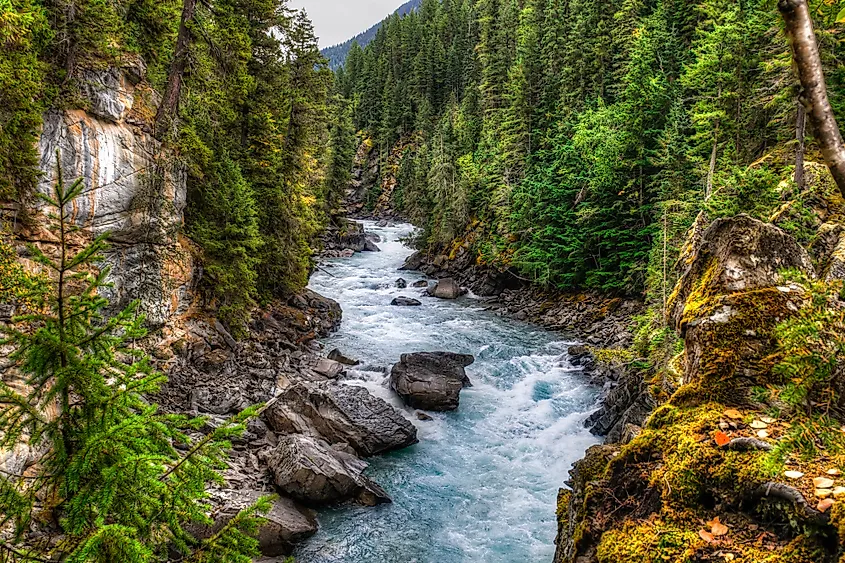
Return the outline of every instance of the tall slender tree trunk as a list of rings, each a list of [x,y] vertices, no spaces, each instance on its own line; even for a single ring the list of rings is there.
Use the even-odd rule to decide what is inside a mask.
[[[796,153],[795,175],[794,179],[797,186],[802,190],[805,186],[805,172],[804,168],[805,146],[806,120],[806,109],[799,99],[797,110],[796,131],[797,146]]]
[[[828,96],[821,59],[808,6],[807,0],[779,0],[778,8],[786,24],[786,29],[792,48],[793,58],[804,93],[804,104],[815,134],[827,164],[841,192],[845,197],[845,144],[835,119]]]
[[[710,199],[713,188],[715,171],[717,162],[718,144],[719,126],[717,121],[714,132],[713,143],[705,189],[705,201]]]
[[[191,32],[188,24],[193,20],[196,10],[197,0],[183,0],[181,19],[173,59],[168,74],[167,85],[156,115],[155,124],[155,134],[157,138],[162,139],[170,132],[177,117],[184,75],[187,64],[191,40]]]

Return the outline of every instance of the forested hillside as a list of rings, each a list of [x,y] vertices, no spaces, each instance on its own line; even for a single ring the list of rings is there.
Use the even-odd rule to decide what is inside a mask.
[[[468,236],[479,260],[544,285],[639,294],[648,284],[662,300],[672,289],[671,268],[685,232],[702,209],[712,218],[743,213],[768,220],[782,203],[795,198],[799,217],[807,174],[796,174],[796,162],[820,159],[812,139],[801,140],[805,128],[791,56],[777,9],[772,2],[635,0],[618,3],[584,2],[577,0],[424,0],[420,10],[405,17],[391,16],[364,50],[354,46],[338,78],[338,89],[353,105],[355,128],[366,132],[384,157],[395,145],[403,149],[396,200],[404,214],[425,228],[423,245],[446,245]],[[845,118],[845,52],[839,2],[812,1],[836,115]],[[801,237],[800,222],[787,221],[785,226]]]
[[[375,37],[382,24],[381,22],[350,39],[340,44],[329,47],[322,50],[322,54],[329,61],[329,66],[332,70],[336,70],[342,66],[345,62],[353,43],[357,43],[362,48],[367,46]],[[395,14],[401,17],[407,15],[419,7],[423,0],[410,0],[397,9]]]

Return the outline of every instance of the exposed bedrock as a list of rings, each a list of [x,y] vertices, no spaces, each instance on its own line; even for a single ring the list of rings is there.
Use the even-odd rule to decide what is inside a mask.
[[[186,175],[183,167],[173,155],[162,150],[160,143],[149,134],[144,126],[144,116],[156,102],[154,93],[140,81],[144,71],[138,64],[120,69],[82,70],[79,77],[88,110],[52,110],[46,113],[39,145],[41,176],[37,190],[50,196],[57,179],[57,151],[64,179],[69,182],[82,178],[84,190],[73,204],[73,220],[82,230],[83,236],[92,237],[108,232],[112,248],[104,257],[111,270],[108,280],[114,284],[107,296],[115,308],[122,308],[137,298],[150,326],[161,327],[175,315],[184,313],[190,302],[195,273],[189,252],[178,236],[186,200]],[[21,236],[48,245],[52,239],[43,226],[36,226]]]
[[[448,411],[458,409],[461,391],[471,383],[464,368],[474,363],[474,356],[447,352],[421,352],[421,353],[402,354],[400,362],[394,365],[391,372],[390,381],[391,386],[408,406],[422,410],[439,411]]]

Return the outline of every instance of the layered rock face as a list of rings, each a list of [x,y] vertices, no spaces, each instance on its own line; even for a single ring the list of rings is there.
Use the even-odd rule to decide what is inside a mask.
[[[109,279],[114,285],[108,297],[117,310],[137,298],[150,326],[161,327],[174,315],[184,312],[189,303],[193,269],[191,257],[177,237],[186,201],[186,176],[183,168],[173,156],[162,151],[160,143],[151,136],[144,124],[154,110],[155,94],[141,81],[145,70],[139,63],[132,67],[81,71],[82,90],[88,110],[51,110],[45,116],[39,146],[42,175],[38,188],[41,193],[51,196],[60,169],[65,181],[69,183],[81,178],[86,189],[73,204],[73,219],[85,235],[92,237],[107,233],[112,246],[104,259],[111,270]],[[23,237],[49,244],[50,237],[45,230],[36,228],[33,232],[24,233]]]

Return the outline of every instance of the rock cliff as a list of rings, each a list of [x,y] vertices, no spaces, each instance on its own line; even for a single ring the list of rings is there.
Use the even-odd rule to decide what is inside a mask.
[[[121,308],[137,298],[151,328],[163,327],[173,315],[185,312],[191,300],[191,290],[195,275],[189,247],[179,236],[186,200],[186,174],[178,159],[161,147],[146,125],[155,109],[156,93],[143,82],[144,68],[139,62],[132,66],[81,71],[82,109],[52,110],[46,113],[39,145],[40,161],[43,174],[37,188],[42,194],[50,195],[60,172],[70,183],[80,178],[86,188],[73,204],[73,218],[83,237],[95,237],[107,233],[112,247],[105,257],[106,265],[111,269],[109,280],[113,285],[109,298],[115,308]],[[31,224],[19,233],[21,238],[47,246],[52,241],[37,214]]]

